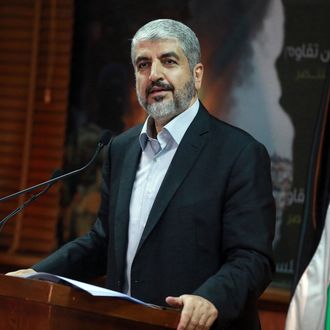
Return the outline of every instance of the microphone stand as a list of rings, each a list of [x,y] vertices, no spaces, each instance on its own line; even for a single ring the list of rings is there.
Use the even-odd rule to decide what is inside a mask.
[[[21,205],[18,207],[3,219],[0,222],[0,233],[6,223],[13,217],[17,214],[19,213],[30,204],[38,198],[47,192],[53,185],[57,181],[53,181],[55,182],[50,183],[43,189],[39,192],[33,195]],[[60,176],[63,171],[61,170],[56,170],[52,176],[52,178],[56,178]]]
[[[22,190],[7,196],[0,198],[0,202],[7,200],[36,189],[40,187],[47,186],[37,193],[33,195],[26,201],[21,205],[0,221],[0,232],[5,224],[13,217],[20,212],[31,203],[39,197],[44,194],[50,189],[53,184],[62,179],[76,174],[81,172],[91,165],[94,161],[104,146],[108,144],[111,140],[111,132],[107,129],[102,135],[98,143],[96,150],[94,154],[88,163],[82,167],[71,172],[63,174],[63,170],[56,170],[53,174],[51,179],[28,188]]]
[[[22,190],[4,197],[0,198],[0,202],[2,202],[20,195],[31,191],[44,186],[55,183],[55,182],[67,177],[70,176],[74,175],[81,172],[91,165],[94,161],[104,146],[108,144],[111,139],[111,132],[107,129],[102,135],[101,139],[98,143],[97,148],[94,154],[88,163],[82,167],[73,171],[59,176],[33,186]]]

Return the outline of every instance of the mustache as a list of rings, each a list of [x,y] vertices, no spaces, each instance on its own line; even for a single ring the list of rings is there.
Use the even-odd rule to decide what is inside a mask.
[[[146,90],[146,94],[149,95],[152,91],[154,87],[157,87],[162,89],[163,90],[168,91],[172,91],[174,90],[174,86],[170,84],[162,82],[163,81],[155,81],[150,84]]]

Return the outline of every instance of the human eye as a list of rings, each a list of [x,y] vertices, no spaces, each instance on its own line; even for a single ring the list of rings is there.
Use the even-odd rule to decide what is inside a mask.
[[[141,61],[137,63],[137,68],[140,72],[140,70],[144,70],[144,69],[148,68],[149,64],[149,62],[145,61]]]
[[[176,65],[177,63],[177,61],[175,59],[171,58],[167,58],[163,60],[163,63],[166,65]]]

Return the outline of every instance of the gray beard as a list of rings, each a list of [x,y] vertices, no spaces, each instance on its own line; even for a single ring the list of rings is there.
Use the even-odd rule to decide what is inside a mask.
[[[137,95],[140,104],[147,112],[153,119],[161,123],[163,122],[166,123],[172,118],[176,116],[184,111],[189,107],[190,103],[196,92],[193,79],[190,79],[184,86],[183,88],[174,92],[172,100],[164,100],[161,98],[156,102],[152,104],[148,104],[145,99],[143,100],[139,94]]]

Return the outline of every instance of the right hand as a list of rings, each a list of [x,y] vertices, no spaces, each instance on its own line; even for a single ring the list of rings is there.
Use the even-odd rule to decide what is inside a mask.
[[[26,277],[28,276],[36,273],[36,271],[31,268],[27,269],[22,269],[15,271],[6,273],[5,275],[11,276],[22,277]]]

